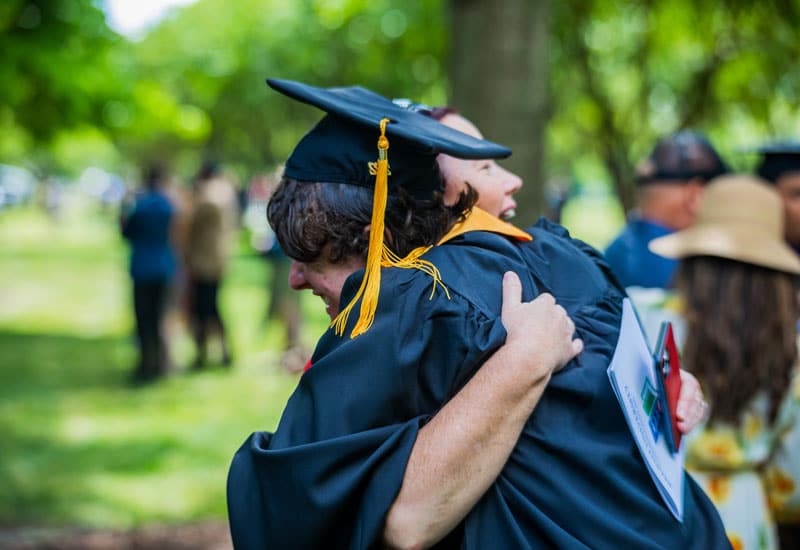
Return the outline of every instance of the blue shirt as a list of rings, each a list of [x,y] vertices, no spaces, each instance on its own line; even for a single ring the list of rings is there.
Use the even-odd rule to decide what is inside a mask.
[[[137,199],[132,212],[123,222],[122,234],[131,243],[130,273],[135,282],[153,282],[171,279],[176,269],[176,259],[170,241],[170,229],[175,209],[164,194],[157,192],[146,192]]]
[[[649,242],[654,239],[672,233],[672,230],[657,223],[641,219],[631,219],[623,230],[605,250],[605,257],[613,272],[624,287],[638,286],[649,288],[669,288],[673,286],[673,276],[678,264],[677,260],[666,258],[653,253],[648,248]]]

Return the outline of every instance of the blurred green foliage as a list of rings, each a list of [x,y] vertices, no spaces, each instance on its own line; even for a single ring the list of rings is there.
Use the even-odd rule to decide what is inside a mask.
[[[554,17],[551,62],[554,110],[549,130],[551,171],[576,175],[583,180],[602,179],[611,183],[627,208],[633,205],[633,166],[645,156],[659,136],[687,127],[704,130],[736,168],[748,168],[752,158],[740,153],[765,139],[800,135],[800,73],[792,69],[800,55],[796,30],[800,25],[800,3],[796,0],[771,0],[760,2],[733,0],[705,3],[682,0],[630,2],[615,0],[553,2]]]
[[[186,177],[206,154],[217,157],[243,176],[272,168],[284,159],[303,131],[320,116],[318,112],[267,92],[266,76],[300,79],[323,86],[357,81],[390,95],[412,95],[416,98],[442,104],[445,100],[441,64],[447,39],[440,0],[382,1],[351,0],[285,2],[281,0],[202,0],[173,14],[138,43],[116,35],[105,25],[103,14],[91,0],[18,0],[0,7],[0,47],[10,62],[2,64],[0,79],[11,85],[0,90],[0,142],[0,162],[29,164],[42,173],[59,172],[74,176],[89,163],[116,171],[156,161],[170,164]]]
[[[34,210],[17,209],[0,214],[0,451],[0,523],[54,522],[113,526],[224,515],[224,476],[232,453],[251,430],[272,428],[296,379],[275,369],[282,338],[275,327],[262,328],[269,268],[254,256],[238,255],[222,292],[223,312],[229,314],[237,361],[233,370],[178,375],[162,384],[133,391],[126,384],[134,353],[125,251],[111,219],[81,208],[59,225]],[[0,5],[0,163],[29,166],[39,175],[76,176],[91,165],[128,175],[152,160],[167,162],[182,176],[192,175],[202,156],[211,154],[244,177],[276,166],[320,112],[267,91],[266,76],[298,79],[321,86],[361,83],[391,97],[405,96],[432,104],[447,104],[450,84],[447,72],[451,32],[448,15],[461,0],[204,0],[175,11],[139,41],[120,36],[110,30],[97,0],[4,0]],[[793,69],[800,55],[800,0],[692,2],[688,0],[593,0],[552,2],[550,53],[550,119],[547,135],[549,173],[580,182],[580,195],[563,213],[572,232],[601,247],[622,220],[622,210],[599,191],[598,182],[613,183],[628,207],[631,202],[630,172],[658,136],[688,125],[706,130],[737,167],[745,167],[748,158],[735,152],[770,136],[800,135],[800,74]],[[317,300],[307,295],[303,304],[312,338],[326,325]],[[181,365],[189,361],[192,348],[183,334],[175,350]],[[486,33],[473,40],[503,40],[503,30],[486,21]]]
[[[405,96],[434,104],[447,103],[450,32],[448,13],[460,4],[443,0],[237,0],[204,0],[177,10],[138,41],[121,37],[109,29],[95,0],[8,0],[0,5],[0,82],[0,162],[27,164],[43,175],[54,172],[74,176],[89,164],[125,173],[154,160],[169,162],[180,175],[190,176],[202,156],[211,154],[246,177],[276,166],[320,113],[267,91],[264,80],[268,76],[300,79],[320,86],[361,83],[389,96]],[[710,4],[679,0],[650,0],[643,2],[565,0],[552,3],[550,54],[551,115],[547,135],[548,173],[585,182],[612,182],[627,207],[632,202],[631,170],[658,136],[686,126],[703,128],[740,167],[749,163],[735,152],[770,136],[798,135],[800,74],[792,69],[800,54],[796,31],[800,23],[800,0],[726,0]],[[502,29],[493,29],[487,20],[487,33],[474,40],[502,40]]]
[[[444,101],[438,61],[443,55],[445,37],[436,31],[444,26],[438,0],[415,0],[411,2],[350,0],[285,2],[281,0],[201,0],[167,21],[134,47],[139,86],[146,83],[174,97],[176,119],[170,127],[180,142],[199,141],[206,152],[225,159],[228,164],[252,171],[281,163],[307,127],[319,118],[319,112],[268,92],[264,81],[267,76],[297,79],[324,86],[353,82],[364,83],[387,94],[412,94]],[[172,143],[172,151],[180,154],[180,143]],[[156,146],[151,152],[163,152],[165,148]],[[132,147],[154,147],[140,142]]]
[[[104,14],[91,0],[41,0],[37,1],[9,0],[0,5],[0,49],[3,59],[0,68],[0,158],[3,162],[26,161],[44,172],[61,171],[69,167],[57,165],[49,148],[60,132],[85,126],[104,128],[103,112],[108,101],[119,95],[113,64],[116,47],[125,42],[107,27]]]

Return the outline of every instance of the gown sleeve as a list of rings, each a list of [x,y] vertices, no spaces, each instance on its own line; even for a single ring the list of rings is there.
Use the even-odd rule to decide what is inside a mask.
[[[313,367],[305,373],[288,403],[275,433],[253,433],[234,456],[228,479],[228,505],[232,536],[235,548],[367,548],[380,544],[385,516],[400,489],[408,458],[420,429],[440,407],[466,383],[476,369],[506,338],[500,319],[490,319],[454,292],[448,300],[440,290],[430,301],[430,285],[423,278],[406,276],[382,286],[378,313],[371,329],[354,339],[336,337],[330,330],[320,341],[312,359]]]

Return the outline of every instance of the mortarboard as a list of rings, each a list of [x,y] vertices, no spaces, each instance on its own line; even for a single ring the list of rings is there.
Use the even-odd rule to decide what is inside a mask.
[[[764,145],[756,149],[755,152],[760,153],[762,157],[760,162],[756,169],[757,175],[767,181],[774,184],[785,174],[791,172],[800,172],[800,142],[794,141],[780,141]]]
[[[420,257],[429,247],[418,248],[404,258],[397,257],[383,242],[384,216],[388,194],[403,189],[418,199],[433,198],[435,192],[444,190],[436,159],[439,153],[466,159],[504,158],[512,154],[509,148],[464,134],[423,115],[403,107],[363,87],[319,88],[294,81],[267,79],[268,86],[293,99],[315,106],[328,113],[300,141],[286,162],[284,176],[299,181],[350,184],[374,189],[373,207],[365,274],[360,287],[352,300],[332,323],[339,335],[343,334],[350,311],[358,300],[363,297],[358,321],[351,332],[351,339],[366,331],[372,325],[380,287],[380,268],[390,266],[420,269],[431,275],[435,284],[441,282],[437,268]]]

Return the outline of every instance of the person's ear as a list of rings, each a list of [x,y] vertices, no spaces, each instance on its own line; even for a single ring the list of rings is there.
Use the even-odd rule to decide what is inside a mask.
[[[702,202],[704,187],[704,181],[699,178],[694,178],[685,183],[685,199],[686,209],[692,217],[692,221],[696,217],[700,209]]]
[[[385,242],[389,243],[393,243],[393,240],[391,232],[389,228],[385,228],[384,231],[384,238]],[[371,224],[367,224],[363,230],[364,235],[368,235],[371,229]]]

